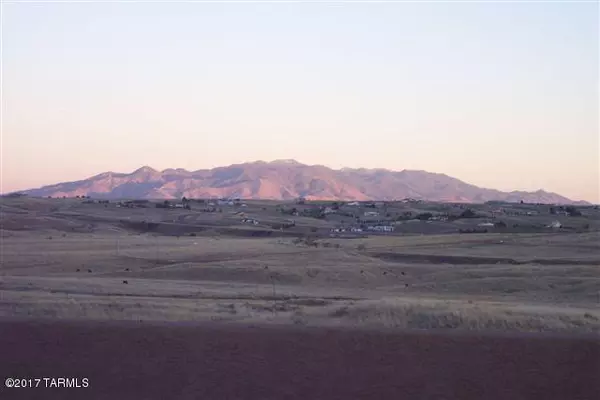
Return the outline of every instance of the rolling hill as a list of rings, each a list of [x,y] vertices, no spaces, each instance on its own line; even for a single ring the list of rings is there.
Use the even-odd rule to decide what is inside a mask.
[[[269,199],[280,200],[293,199],[301,196],[315,200],[389,200],[410,198],[434,201],[478,203],[494,200],[512,202],[582,204],[557,194],[543,191],[529,192],[516,191],[506,192],[474,186],[444,174],[415,170],[394,171],[383,169],[361,169],[345,168],[338,170],[318,165],[306,165],[293,160],[278,160],[270,162],[258,161],[203,170],[189,171],[183,169],[168,169],[161,171],[145,166],[131,173],[106,172],[83,180],[56,184],[20,192],[28,195],[46,197],[87,195],[97,198],[131,198],[164,199],[186,197],[194,198],[221,197],[234,197],[250,199]]]

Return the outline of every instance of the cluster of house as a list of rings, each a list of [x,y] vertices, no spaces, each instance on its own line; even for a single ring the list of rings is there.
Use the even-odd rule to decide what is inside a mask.
[[[358,233],[363,232],[363,229],[358,227],[343,228],[339,227],[340,228],[334,228],[330,229],[330,232],[333,233],[347,233],[345,232]]]
[[[493,216],[499,215],[510,216],[536,216],[540,214],[538,211],[513,211],[499,210],[495,210],[491,212]]]
[[[244,207],[248,206],[246,204],[241,202],[241,199],[237,198],[219,198],[221,199],[208,200],[207,203],[208,206],[239,206]]]
[[[366,228],[358,227],[349,227],[347,228],[343,227],[333,228],[329,231],[332,233],[361,233],[365,231],[376,232],[393,232],[395,229],[395,227],[391,225],[367,225]]]
[[[361,206],[369,208],[377,208],[385,206],[386,202],[381,201],[377,202],[365,201],[353,201],[349,202],[338,202],[340,206],[346,205],[347,206],[356,207]],[[421,200],[409,198],[404,199],[399,202],[406,204],[417,204],[424,202]],[[295,200],[296,204],[305,204],[307,200],[305,197],[300,197]]]
[[[116,207],[135,208],[144,208],[148,207],[149,200],[131,200],[129,201],[120,201],[116,203]]]

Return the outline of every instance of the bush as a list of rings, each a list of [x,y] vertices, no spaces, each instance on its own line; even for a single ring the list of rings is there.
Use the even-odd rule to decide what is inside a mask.
[[[421,213],[417,215],[416,218],[417,219],[424,221],[429,220],[434,215],[431,213]]]

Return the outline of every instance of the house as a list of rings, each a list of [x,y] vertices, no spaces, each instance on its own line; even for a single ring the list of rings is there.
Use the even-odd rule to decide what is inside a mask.
[[[366,211],[365,213],[364,211],[364,216],[367,217],[372,217],[379,216],[379,213],[375,211]]]
[[[244,218],[243,220],[242,218],[242,223],[252,224],[254,225],[258,225],[259,223],[258,221],[254,219]]]
[[[554,221],[546,227],[551,228],[557,229],[562,228],[562,224],[558,221]]]
[[[422,200],[418,200],[413,198],[406,198],[402,200],[401,199],[401,203],[422,203]]]
[[[441,221],[443,222],[448,221],[448,216],[446,215],[434,215],[436,216],[432,216],[427,220],[432,221]]]
[[[386,225],[376,225],[374,226],[369,226],[368,225],[367,230],[379,232],[392,232],[395,230],[394,226]]]
[[[329,207],[325,207],[322,212],[324,213],[322,214],[328,214],[335,213],[335,210],[333,208]]]
[[[348,206],[359,206],[360,204],[361,203],[355,201],[353,202],[347,203]]]
[[[483,227],[493,227],[494,225],[494,223],[489,222],[486,222],[478,224],[478,226]]]

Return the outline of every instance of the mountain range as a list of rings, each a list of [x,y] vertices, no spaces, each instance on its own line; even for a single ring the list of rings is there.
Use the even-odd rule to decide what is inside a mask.
[[[182,169],[168,169],[161,171],[145,166],[131,173],[105,172],[80,181],[60,183],[20,192],[31,196],[48,197],[69,197],[86,195],[96,198],[112,199],[121,198],[152,199],[193,198],[230,197],[249,199],[265,199],[284,200],[304,197],[309,200],[391,200],[409,198],[433,201],[479,203],[493,200],[514,202],[561,204],[590,204],[571,200],[558,194],[540,190],[533,192],[516,191],[508,192],[478,187],[444,174],[415,170],[394,171],[383,169],[345,168],[338,170],[319,165],[306,165],[294,160],[276,160],[271,162],[258,161],[193,171]]]

